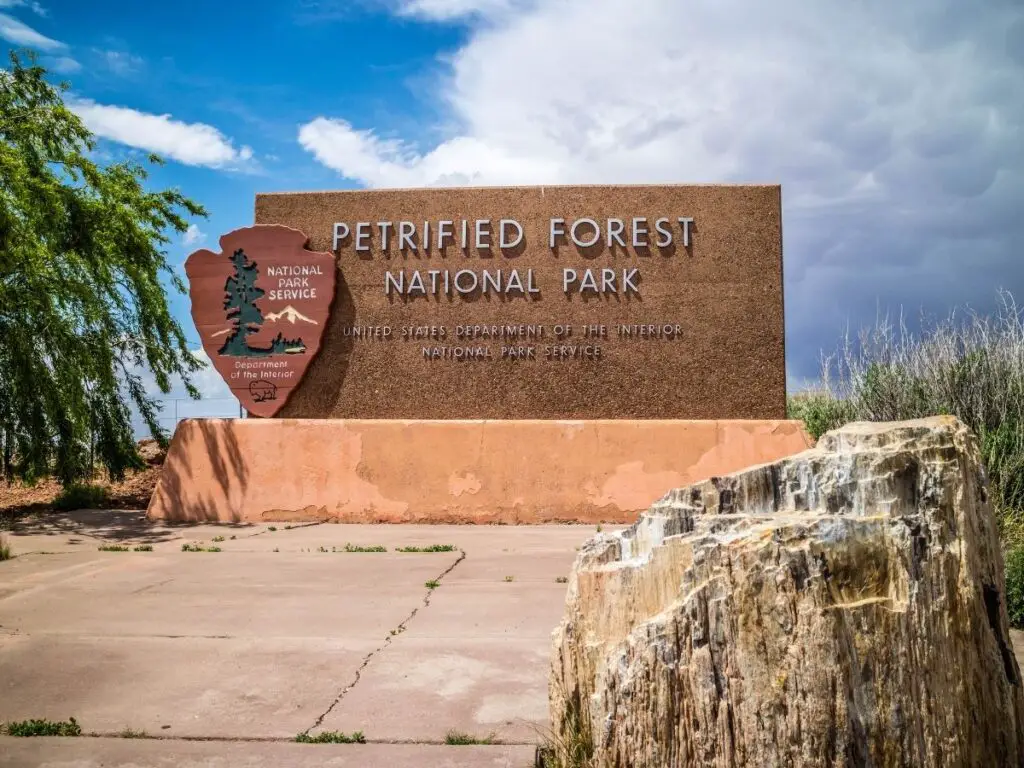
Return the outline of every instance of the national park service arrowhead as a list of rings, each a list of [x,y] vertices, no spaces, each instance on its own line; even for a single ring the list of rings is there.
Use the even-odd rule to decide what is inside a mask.
[[[308,238],[300,231],[280,225],[258,225],[233,231],[220,238],[220,254],[204,249],[191,253],[185,264],[192,304],[192,315],[206,353],[231,390],[250,414],[269,418],[278,412],[301,380],[320,347],[335,292],[336,268],[333,253],[307,251]]]

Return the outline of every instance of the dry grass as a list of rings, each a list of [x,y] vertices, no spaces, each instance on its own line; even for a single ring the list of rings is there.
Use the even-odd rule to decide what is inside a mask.
[[[921,322],[921,332],[911,332],[902,317],[895,321],[885,316],[856,336],[846,335],[834,353],[823,358],[821,380],[814,391],[790,398],[790,415],[804,420],[813,437],[849,421],[898,421],[936,415],[955,415],[978,436],[1004,540],[1009,545],[1024,544],[1024,320],[1011,294],[1003,293],[993,315],[980,315],[970,310],[956,310],[943,320]]]
[[[554,729],[540,729],[538,734],[541,740],[537,763],[540,768],[596,768],[597,763],[594,754],[594,744],[589,720],[580,703],[579,694],[560,689],[560,697],[566,704],[562,721]]]

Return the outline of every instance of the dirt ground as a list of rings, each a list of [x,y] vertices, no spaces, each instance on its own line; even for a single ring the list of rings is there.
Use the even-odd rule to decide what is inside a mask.
[[[99,472],[94,482],[108,488],[109,498],[104,507],[110,509],[146,509],[161,471],[164,454],[154,440],[144,440],[139,443],[140,454],[148,465],[146,469],[129,473],[122,481],[112,483],[104,473]],[[62,489],[60,483],[50,478],[31,485],[0,481],[0,527],[4,527],[3,523],[30,513],[53,511],[53,502]]]

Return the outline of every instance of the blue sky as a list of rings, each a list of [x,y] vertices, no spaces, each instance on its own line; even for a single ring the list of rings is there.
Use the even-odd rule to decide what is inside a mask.
[[[793,382],[815,375],[819,349],[833,347],[843,330],[873,321],[879,311],[944,314],[955,304],[990,309],[1001,287],[1024,299],[1024,215],[1024,6],[1016,0],[902,0],[775,0],[299,0],[154,3],[0,0],[0,39],[37,48],[44,62],[72,83],[70,98],[110,158],[155,150],[169,161],[152,176],[154,185],[179,187],[212,213],[171,255],[178,264],[197,243],[215,244],[218,234],[250,223],[256,191],[461,184],[724,182],[783,183],[788,367]],[[186,299],[174,303],[193,340]]]
[[[101,157],[118,158],[154,150],[168,162],[152,171],[153,187],[177,187],[209,209],[209,219],[196,221],[198,232],[170,252],[178,263],[198,244],[215,245],[219,234],[252,223],[254,196],[257,191],[359,187],[358,183],[317,162],[297,142],[298,126],[322,114],[350,114],[384,131],[421,131],[413,115],[429,112],[429,104],[416,105],[415,80],[431,68],[438,53],[458,45],[466,32],[458,26],[423,24],[389,14],[385,6],[299,2],[180,2],[170,14],[166,4],[136,1],[13,3],[0,0],[0,12],[52,41],[34,46],[56,79],[71,82],[70,97],[93,130],[112,138],[101,142]],[[198,342],[185,297],[176,296],[175,305],[189,338]],[[169,116],[168,125],[147,125],[127,110],[146,116]]]

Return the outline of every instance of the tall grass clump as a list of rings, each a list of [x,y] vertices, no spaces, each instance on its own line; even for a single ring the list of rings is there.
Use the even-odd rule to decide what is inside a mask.
[[[1024,546],[1018,545],[1007,552],[1005,560],[1005,570],[1006,600],[1010,625],[1018,629],[1024,629]]]
[[[956,310],[941,321],[922,321],[919,332],[912,332],[902,317],[895,323],[885,316],[856,336],[846,335],[835,352],[822,360],[822,376],[815,391],[791,397],[788,406],[792,417],[803,419],[814,437],[849,421],[896,421],[936,415],[955,415],[977,435],[1005,545],[1024,546],[1024,320],[1011,294],[1001,292],[994,313],[985,316],[970,310]]]
[[[558,691],[565,705],[560,722],[552,729],[543,729],[539,731],[540,741],[535,762],[539,768],[596,768],[595,744],[588,716],[583,707],[579,691],[569,692],[563,683],[559,683]]]

